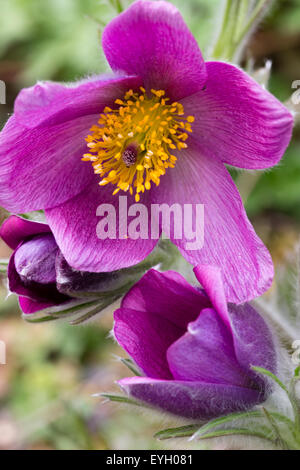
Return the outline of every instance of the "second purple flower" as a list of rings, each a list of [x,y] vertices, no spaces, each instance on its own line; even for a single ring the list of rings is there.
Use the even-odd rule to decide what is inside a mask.
[[[121,308],[115,312],[114,334],[119,343],[135,361],[142,371],[144,377],[134,377],[122,379],[118,383],[131,397],[168,412],[191,419],[207,419],[237,411],[246,410],[266,400],[271,390],[266,380],[254,373],[250,366],[262,367],[276,374],[277,359],[271,331],[263,319],[249,303],[242,306],[227,305],[220,270],[210,266],[198,266],[194,271],[205,290],[193,287],[180,275],[171,271],[163,273],[153,270],[149,271],[131,290],[122,301]]]

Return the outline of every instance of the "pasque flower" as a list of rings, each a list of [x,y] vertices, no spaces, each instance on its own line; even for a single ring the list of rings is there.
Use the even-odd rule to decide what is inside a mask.
[[[205,241],[202,250],[187,250],[185,237],[179,240],[171,232],[171,238],[191,264],[212,264],[221,267],[226,295],[229,300],[238,303],[259,295],[269,287],[273,276],[273,267],[269,253],[256,235],[246,215],[240,196],[224,164],[255,170],[271,167],[280,160],[290,140],[292,127],[292,116],[282,104],[239,68],[223,62],[205,62],[197,44],[176,8],[167,2],[140,0],[108,24],[103,33],[103,50],[114,73],[111,77],[92,77],[72,85],[43,82],[21,92],[16,101],[14,113],[0,135],[0,203],[8,210],[19,213],[45,208],[47,221],[68,264],[77,270],[97,272],[110,271],[136,264],[149,254],[158,241],[150,238],[134,240],[129,238],[100,240],[96,234],[97,208],[101,203],[118,204],[118,194],[128,195],[129,202],[140,201],[148,207],[152,204],[205,204]]]
[[[252,371],[251,366],[263,367],[275,373],[277,361],[271,332],[264,320],[250,304],[239,306],[227,304],[220,269],[207,265],[197,267],[194,271],[203,288],[191,286],[182,276],[173,271],[162,273],[155,270],[149,271],[129,292],[123,300],[120,309],[115,312],[114,334],[119,343],[133,359],[140,368],[144,376],[121,379],[118,383],[130,396],[166,411],[191,419],[207,419],[232,412],[247,409],[266,400],[270,392],[270,388],[264,380]]]
[[[156,251],[154,256],[138,266],[109,273],[94,273],[77,271],[70,267],[62,254],[48,225],[44,223],[26,219],[16,216],[11,216],[5,221],[0,229],[0,236],[13,251],[8,264],[8,283],[9,291],[18,295],[21,309],[25,315],[34,314],[39,311],[44,310],[48,313],[59,316],[60,308],[63,315],[73,307],[77,307],[79,317],[84,317],[86,310],[98,313],[107,305],[123,295],[146,271],[149,267],[168,258],[162,249]]]
[[[9,261],[8,270],[8,283],[10,292],[18,294],[20,306],[25,314],[31,314],[48,307],[62,304],[71,299],[63,293],[59,292],[56,283],[56,270],[55,265],[59,250],[48,224],[28,220],[17,216],[10,216],[3,224],[0,230],[0,236],[13,251]]]

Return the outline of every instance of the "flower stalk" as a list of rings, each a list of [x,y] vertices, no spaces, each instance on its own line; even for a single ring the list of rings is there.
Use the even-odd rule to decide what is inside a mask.
[[[241,53],[246,40],[255,30],[255,29],[266,14],[271,3],[271,0],[261,0],[254,2],[247,0],[226,0],[223,20],[221,30],[213,51],[212,56],[214,59],[221,60],[233,61],[238,63],[241,58]]]

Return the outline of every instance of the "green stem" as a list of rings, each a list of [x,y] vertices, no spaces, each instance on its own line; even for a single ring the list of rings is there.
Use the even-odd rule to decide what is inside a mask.
[[[236,25],[238,21],[238,19],[240,8],[240,0],[227,0],[220,34],[214,49],[213,54],[214,59],[221,59],[221,58],[229,60],[231,59],[232,39],[234,37]]]
[[[244,27],[241,31],[237,38],[237,43],[240,43],[244,38],[250,31],[251,29],[255,27],[261,18],[262,15],[264,11],[270,2],[270,0],[260,0],[254,9],[250,18]]]
[[[176,438],[189,437],[194,434],[194,433],[199,427],[199,425],[194,424],[192,425],[188,425],[176,428],[172,428],[166,429],[162,431],[157,432],[154,436],[154,438],[161,440],[173,439]]]
[[[218,58],[222,55],[222,51],[224,46],[224,42],[223,44],[225,34],[227,30],[227,26],[230,16],[231,8],[232,4],[232,0],[226,0],[226,5],[225,7],[223,20],[221,30],[213,51],[213,56],[214,58]]]
[[[250,9],[249,0],[227,0],[220,34],[215,45],[212,56],[216,59],[222,59],[232,61],[236,56],[239,47],[245,38],[255,27],[259,23],[271,1],[272,0],[260,0],[252,10],[249,20],[247,18]]]
[[[234,22],[228,44],[227,59],[233,61],[236,54],[240,45],[240,39],[238,39],[240,32],[243,28],[245,21],[247,17],[248,5],[248,0],[240,0],[236,6],[235,14],[233,17]]]
[[[239,11],[237,24],[235,29],[234,42],[237,43],[237,38],[240,34],[243,28],[245,20],[246,17],[247,19],[247,14],[249,10],[249,4],[248,0],[240,0],[239,5]]]

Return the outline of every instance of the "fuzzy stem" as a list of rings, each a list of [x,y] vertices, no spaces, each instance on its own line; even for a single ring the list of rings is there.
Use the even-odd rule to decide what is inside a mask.
[[[216,59],[222,59],[232,61],[237,58],[238,51],[241,49],[241,45],[247,36],[249,36],[255,29],[258,24],[265,15],[272,0],[260,0],[257,2],[249,2],[249,0],[227,0],[226,3],[222,25],[220,33],[214,48],[212,56]],[[250,13],[249,21],[246,19]]]
[[[251,29],[254,29],[265,14],[268,7],[271,2],[271,0],[260,0],[254,9],[251,16],[249,20],[241,31],[237,38],[237,43],[239,43],[244,39],[246,35],[250,33]]]
[[[232,27],[232,15],[234,10],[236,6],[236,0],[226,0],[226,2],[221,30],[218,38],[214,48],[212,56],[217,59],[222,58],[225,54],[225,50],[227,45],[228,37],[231,32],[230,28]]]

